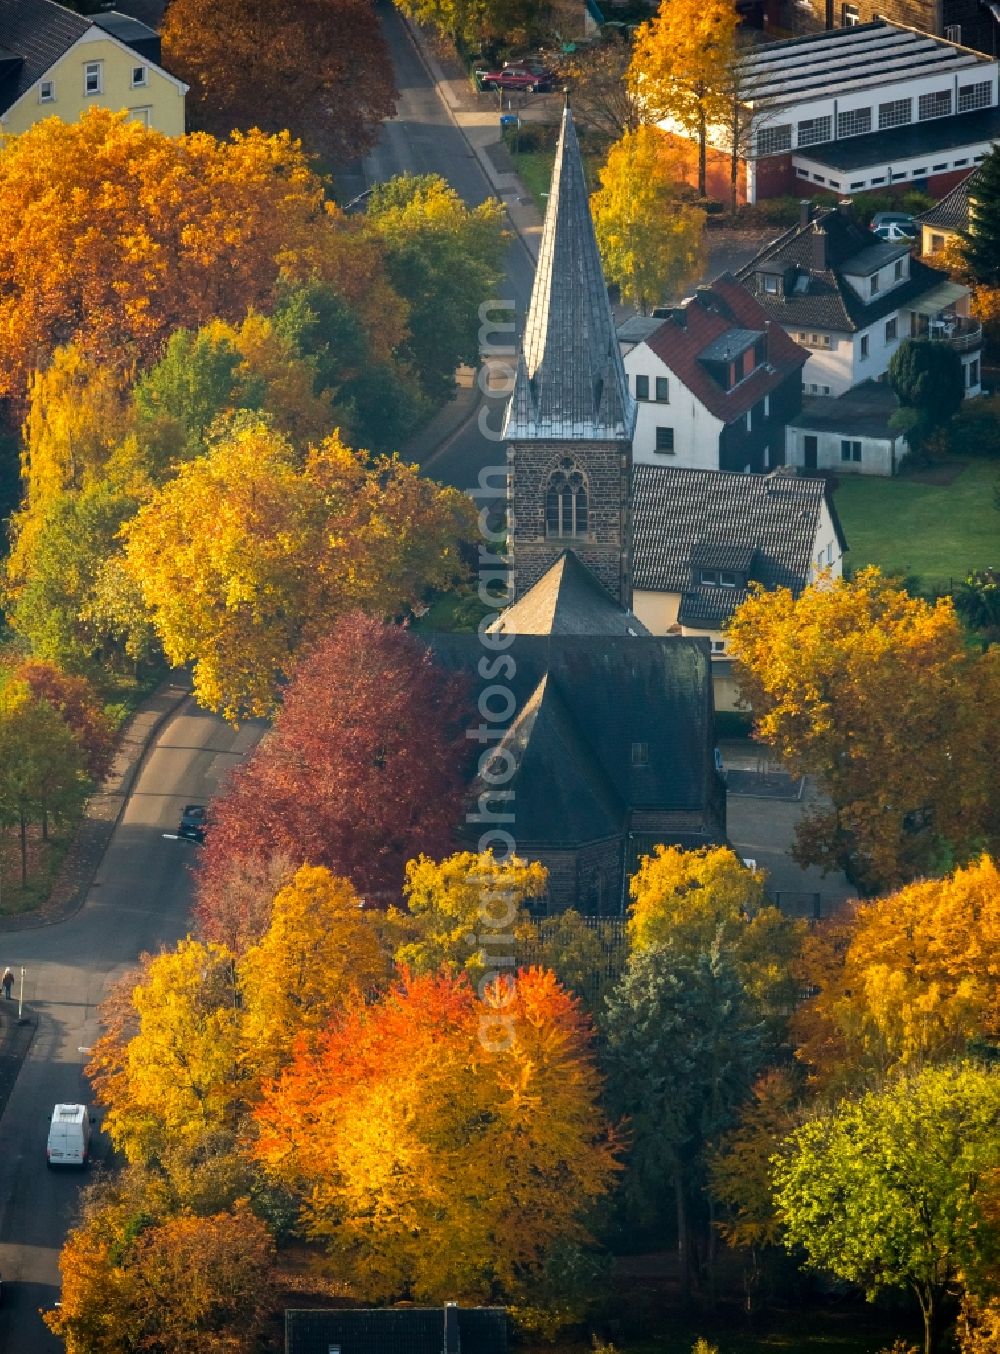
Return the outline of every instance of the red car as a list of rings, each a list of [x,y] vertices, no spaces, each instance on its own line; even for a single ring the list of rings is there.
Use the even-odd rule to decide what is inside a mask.
[[[520,90],[530,92],[551,90],[555,79],[554,73],[550,70],[521,65],[508,65],[499,70],[483,71],[479,76],[482,89],[511,90]]]

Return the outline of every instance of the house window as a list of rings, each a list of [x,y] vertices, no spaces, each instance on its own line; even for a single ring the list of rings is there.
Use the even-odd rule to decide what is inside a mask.
[[[571,457],[562,459],[549,478],[546,494],[546,534],[551,537],[573,538],[586,536],[588,531],[588,497],[585,477]]]
[[[648,765],[649,761],[649,750],[647,742],[632,742],[631,747],[631,765],[634,767],[643,767]]]
[[[831,138],[832,120],[830,116],[800,120],[797,126],[797,143],[799,147],[829,141]]]
[[[101,94],[103,89],[103,61],[85,62],[84,71],[84,91],[85,95]]]
[[[897,337],[897,317],[894,317],[885,323],[885,343],[893,342]]]
[[[148,84],[148,68],[143,65],[132,67],[131,78],[131,85],[133,88],[146,87]]]
[[[842,462],[853,462],[860,463],[862,458],[862,444],[860,440],[845,440],[841,440],[841,458]],[[823,552],[821,551],[818,557],[819,563],[823,564]]]
[[[761,128],[757,134],[757,153],[761,156],[777,153],[791,148],[792,140],[792,126],[791,123]]]
[[[648,375],[635,375],[635,396],[637,400],[648,401],[649,397],[649,379]]]
[[[710,586],[714,587],[719,585],[719,575],[717,570],[709,570],[703,569],[699,571],[699,586]]]
[[[979,358],[970,361],[967,367],[967,386],[971,389],[979,384]]]
[[[959,87],[958,92],[958,113],[989,107],[993,105],[992,84],[989,80]]]
[[[960,24],[945,25],[943,35],[945,40],[959,44],[962,41]]]
[[[860,360],[866,360],[869,356],[869,335],[863,334],[860,339]]]
[[[129,120],[141,123],[144,127],[149,128],[151,111],[149,106],[129,110]]]
[[[669,378],[661,377],[655,378],[655,398],[656,402],[669,403]]]
[[[711,650],[713,654],[725,654],[726,644],[724,639],[713,639],[711,642]]]
[[[41,81],[39,87],[39,102],[51,102],[55,100],[54,89],[54,85],[52,81]]]
[[[843,138],[870,132],[872,123],[871,107],[848,110],[837,115],[837,128],[838,138]]]
[[[841,6],[841,20],[842,26],[848,27],[858,25],[860,21],[858,6],[852,3],[843,3]]]
[[[897,282],[903,278],[904,267],[904,263],[902,259],[895,260],[894,269],[894,278]]]
[[[661,453],[670,454],[674,454],[674,431],[673,427],[664,427],[660,426],[655,429],[655,451]]]
[[[719,572],[719,587],[734,589],[738,587],[739,582],[737,574],[733,572],[724,570]]]
[[[879,105],[878,120],[879,129],[882,130],[908,124],[912,121],[912,98],[903,98],[886,102]]]
[[[766,294],[779,294],[779,279],[776,275],[764,274],[762,276],[763,289]]]
[[[877,273],[872,275],[869,280],[870,284],[870,295],[873,296],[878,293],[880,286],[879,276]]]
[[[944,116],[950,115],[952,110],[952,89],[945,89],[919,96],[918,103],[918,119],[922,121]]]
[[[930,250],[931,254],[937,253],[943,250],[945,246],[945,239],[944,235],[936,233],[931,233],[930,238]]]

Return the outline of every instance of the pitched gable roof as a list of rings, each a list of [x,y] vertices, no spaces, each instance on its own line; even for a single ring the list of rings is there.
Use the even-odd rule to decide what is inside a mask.
[[[94,20],[80,15],[51,0],[0,0],[0,47],[21,61],[16,68],[8,71],[0,86],[0,113],[4,112],[53,66],[76,41],[93,26]]]
[[[290,1309],[285,1312],[285,1354],[327,1354],[332,1344],[339,1345],[343,1354],[444,1354],[444,1314],[441,1308],[389,1308],[360,1310],[326,1310]],[[500,1308],[458,1308],[456,1312],[463,1354],[508,1354],[506,1313]]]
[[[592,221],[586,178],[572,116],[568,104],[564,110],[523,343],[505,422],[504,436],[509,439],[537,438],[615,440],[631,437],[636,414],[627,384]]]
[[[836,207],[819,212],[810,223],[792,228],[764,247],[736,276],[752,292],[767,315],[785,328],[809,327],[848,333],[867,327],[879,319],[916,300],[946,279],[946,274],[911,257],[909,280],[882,291],[866,302],[845,279],[855,266],[861,274],[873,267],[872,259],[890,258],[894,256],[869,253],[884,242],[846,212]],[[758,274],[781,272],[788,278],[782,293],[778,295],[763,290]],[[818,267],[815,238],[820,232],[824,237],[825,266]]]
[[[846,546],[824,479],[774,471],[766,476],[665,466],[637,465],[633,470],[635,589],[682,594],[681,624],[717,629],[746,595],[743,588],[702,587],[694,582],[694,567],[727,567],[762,583],[766,588],[788,587],[797,595],[808,583],[822,510],[825,502],[842,548]],[[727,559],[729,566],[699,563],[709,559]]]
[[[926,211],[918,215],[915,219],[930,226],[937,226],[947,230],[959,232],[969,229],[969,218],[970,196],[974,196],[976,186],[981,175],[981,166],[973,170],[943,198]]]
[[[804,366],[810,354],[793,341],[780,326],[770,322],[767,312],[752,293],[725,272],[707,288],[700,288],[693,299],[677,309],[644,342],[713,415],[727,423],[734,421]],[[741,334],[765,333],[768,361],[730,390],[724,390],[705,365],[717,347],[721,353],[727,334],[734,340]]]
[[[582,564],[574,552],[566,549],[540,579],[510,607],[506,608],[489,629],[494,632],[511,634],[644,635],[649,633],[639,620],[622,606],[603,586],[592,571]]]
[[[551,675],[547,671],[498,744],[498,750],[509,755],[518,770],[506,786],[513,792],[518,840],[558,848],[615,836],[623,830],[626,816],[624,806],[586,738],[574,720]],[[494,789],[485,782],[475,783],[474,795]]]

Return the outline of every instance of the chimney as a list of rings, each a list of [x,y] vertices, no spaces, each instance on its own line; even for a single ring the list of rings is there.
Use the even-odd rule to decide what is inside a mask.
[[[460,1354],[461,1347],[458,1320],[458,1305],[454,1302],[449,1302],[444,1305],[444,1337],[443,1354]]]
[[[801,199],[799,204],[800,208],[800,227],[804,228],[810,223],[812,215],[812,203],[810,199]]]
[[[853,199],[849,197],[838,199],[837,209],[842,216],[851,217],[853,210]]]
[[[815,272],[825,272],[827,267],[827,239],[826,232],[814,224],[811,240],[812,249],[811,270]]]

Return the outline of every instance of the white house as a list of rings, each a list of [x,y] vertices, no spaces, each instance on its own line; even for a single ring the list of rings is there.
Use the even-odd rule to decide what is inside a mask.
[[[788,425],[786,432],[786,463],[809,470],[834,471],[838,474],[894,475],[909,449],[905,436],[892,426],[892,417],[898,407],[898,401],[888,384],[869,379],[837,398],[807,397],[800,412]]]
[[[633,464],[673,465],[706,470],[763,471],[784,463],[785,423],[801,409],[801,371],[810,355],[773,322],[753,295],[726,273],[680,305],[657,313],[656,317],[633,317],[618,330],[627,379],[638,410],[633,443]]]
[[[892,356],[904,339],[916,338],[949,343],[960,355],[967,397],[981,393],[982,325],[969,317],[969,290],[910,254],[908,243],[885,243],[853,219],[849,202],[814,213],[805,201],[800,224],[768,244],[737,276],[753,292],[765,313],[811,353],[803,371],[804,395],[838,397],[862,382],[884,376]]]

